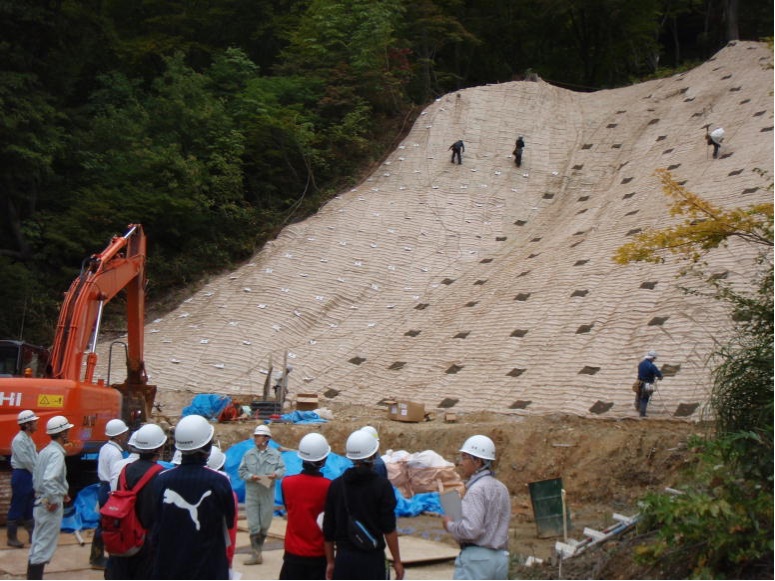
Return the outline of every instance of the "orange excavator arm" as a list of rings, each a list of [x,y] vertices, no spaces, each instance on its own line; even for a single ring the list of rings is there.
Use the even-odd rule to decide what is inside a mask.
[[[51,359],[52,377],[92,383],[97,360],[95,349],[104,306],[122,290],[127,291],[127,322],[128,330],[127,353],[127,385],[141,386],[147,382],[143,358],[143,351],[146,277],[145,272],[146,250],[146,238],[141,225],[132,223],[124,236],[114,236],[105,250],[84,260],[80,275],[74,280],[66,294],[59,316]],[[84,358],[86,356],[86,369],[81,377]]]

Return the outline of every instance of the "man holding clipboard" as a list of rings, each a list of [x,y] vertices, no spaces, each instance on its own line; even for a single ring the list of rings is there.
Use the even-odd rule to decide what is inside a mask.
[[[495,456],[495,445],[488,436],[477,435],[469,437],[461,448],[459,467],[463,477],[467,479],[465,495],[460,503],[459,512],[453,500],[445,495],[442,501],[446,515],[443,520],[445,528],[461,546],[461,551],[456,560],[453,579],[508,579],[509,554],[508,549],[508,528],[511,511],[511,503],[507,487],[495,478],[492,466]]]

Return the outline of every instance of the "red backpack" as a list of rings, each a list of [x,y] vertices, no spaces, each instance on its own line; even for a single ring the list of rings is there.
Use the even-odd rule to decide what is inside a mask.
[[[161,465],[156,464],[149,468],[132,489],[126,490],[126,468],[122,469],[119,479],[118,489],[110,493],[107,501],[100,510],[100,521],[102,529],[102,537],[105,549],[110,555],[118,557],[130,557],[139,552],[145,541],[146,531],[137,516],[135,509],[137,493],[142,489],[155,474],[163,470]]]

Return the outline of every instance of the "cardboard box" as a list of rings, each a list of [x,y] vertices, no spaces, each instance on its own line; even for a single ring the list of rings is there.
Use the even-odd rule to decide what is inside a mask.
[[[299,411],[311,411],[319,408],[319,400],[317,394],[305,393],[299,393],[296,398],[296,409]]]
[[[424,420],[425,416],[425,411],[424,404],[408,401],[392,401],[388,403],[388,419],[396,421],[409,422],[420,422]]]

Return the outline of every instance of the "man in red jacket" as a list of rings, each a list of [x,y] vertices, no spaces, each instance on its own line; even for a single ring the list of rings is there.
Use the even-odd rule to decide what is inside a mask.
[[[331,481],[323,476],[320,472],[324,465],[331,449],[325,437],[318,433],[310,433],[303,437],[299,444],[297,455],[302,461],[302,470],[300,474],[284,478],[281,485],[284,502],[287,510],[287,525],[283,561],[279,577],[281,580],[290,579],[324,579],[326,571],[326,560],[323,534],[320,525],[328,491]]]

